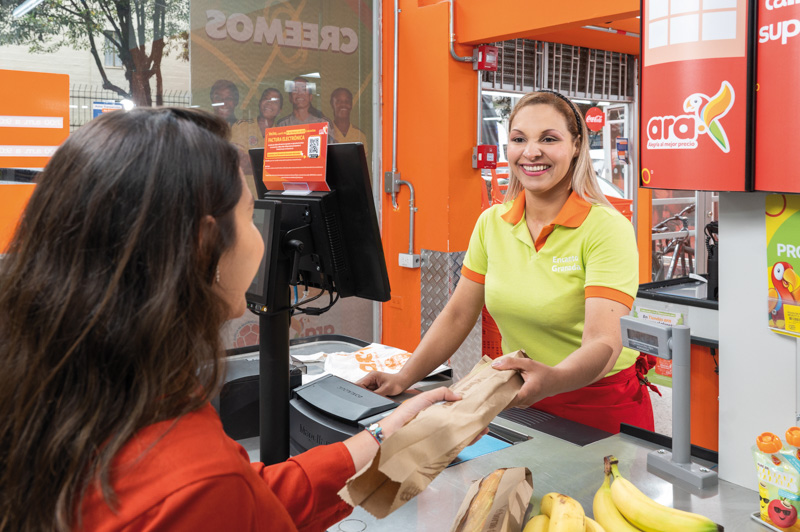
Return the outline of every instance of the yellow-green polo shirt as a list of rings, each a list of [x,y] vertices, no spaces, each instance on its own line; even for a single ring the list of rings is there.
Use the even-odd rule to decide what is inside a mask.
[[[580,347],[585,319],[585,298],[601,297],[620,302],[630,308],[638,288],[638,253],[632,223],[614,208],[588,203],[573,192],[553,222],[544,228],[534,244],[525,220],[525,194],[521,193],[514,201],[493,206],[482,213],[473,231],[462,269],[462,275],[485,286],[485,302],[501,333],[503,353],[523,349],[532,358],[552,366],[556,365]],[[638,353],[624,347],[610,375],[634,365]]]

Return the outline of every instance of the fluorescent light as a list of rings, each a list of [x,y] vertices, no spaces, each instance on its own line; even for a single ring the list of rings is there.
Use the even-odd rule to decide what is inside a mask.
[[[576,104],[591,104],[592,102],[587,100],[577,99],[573,99],[572,102]]]
[[[485,89],[481,92],[485,95],[496,96],[505,96],[509,97],[520,98],[526,94],[526,92],[509,92],[505,91],[487,90]]]
[[[217,103],[212,103],[211,106],[214,107],[223,106],[224,104],[224,102],[219,102]]]
[[[502,121],[502,118],[500,117],[484,117],[483,120],[486,121]]]
[[[311,78],[321,78],[321,76],[319,72],[311,72],[313,73],[304,74],[300,77]]]
[[[13,18],[19,18],[23,16],[32,10],[40,4],[44,0],[25,0],[23,3],[13,10],[12,15]]]
[[[610,102],[598,102],[597,106],[606,106],[610,105]]]
[[[88,109],[88,106],[84,105],[82,106],[81,107],[81,108],[86,109]]]
[[[198,108],[201,106],[197,105],[191,105],[188,107],[193,108]]]
[[[69,105],[69,108],[78,108],[78,106],[76,105]]]

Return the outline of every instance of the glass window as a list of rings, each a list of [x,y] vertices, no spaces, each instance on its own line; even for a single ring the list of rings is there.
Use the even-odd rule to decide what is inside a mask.
[[[370,160],[376,148],[373,144],[373,85],[379,79],[373,72],[373,2],[354,2],[347,0],[307,0],[302,2],[233,0],[142,0],[136,10],[121,18],[116,2],[109,0],[89,0],[81,3],[41,2],[20,18],[11,17],[19,2],[0,2],[0,84],[4,69],[69,75],[69,129],[74,131],[100,114],[130,103],[137,106],[167,106],[200,107],[225,118],[232,127],[232,142],[239,148],[242,169],[253,180],[247,149],[264,146],[264,129],[281,124],[328,122],[332,142],[363,142]],[[299,315],[292,318],[291,338],[322,334],[344,334],[369,341],[373,339],[373,302],[347,297],[322,316]],[[228,347],[257,343],[257,318],[250,314],[228,325]],[[0,179],[30,180],[35,170],[1,169]]]

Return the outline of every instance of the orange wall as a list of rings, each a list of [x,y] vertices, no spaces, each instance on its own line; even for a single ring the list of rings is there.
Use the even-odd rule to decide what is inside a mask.
[[[400,1],[399,43],[397,168],[402,180],[411,182],[415,190],[416,215],[413,252],[418,254],[424,249],[444,252],[465,251],[473,225],[480,212],[480,174],[471,167],[471,151],[476,142],[477,98],[477,76],[470,63],[456,62],[449,53],[448,6],[446,2],[423,6],[415,0]],[[383,194],[383,240],[392,290],[392,301],[383,305],[383,343],[407,349],[414,349],[420,338],[420,270],[398,267],[398,254],[408,252],[409,230],[409,189],[403,185],[397,196],[398,209],[393,209],[390,194]],[[393,9],[394,1],[383,4],[383,153],[383,172],[391,171],[392,159]],[[458,46],[458,55],[471,55],[471,47]]]

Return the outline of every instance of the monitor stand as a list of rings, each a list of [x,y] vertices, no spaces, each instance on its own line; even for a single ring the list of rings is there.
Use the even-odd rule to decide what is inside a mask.
[[[282,462],[289,458],[289,366],[290,354],[289,350],[290,310],[291,303],[289,285],[292,266],[291,261],[282,257],[277,262],[277,267],[273,273],[276,277],[274,309],[285,309],[275,313],[259,314],[259,413],[260,459],[266,466]]]

